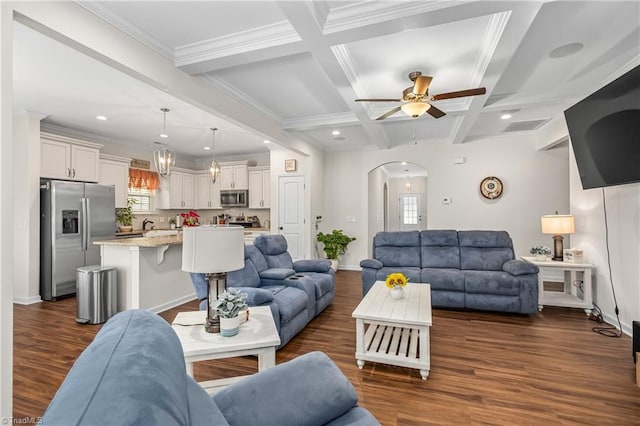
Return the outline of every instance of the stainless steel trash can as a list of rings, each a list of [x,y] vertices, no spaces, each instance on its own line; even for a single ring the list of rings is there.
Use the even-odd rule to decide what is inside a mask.
[[[105,267],[98,265],[78,267],[76,286],[77,312],[76,320],[78,323],[95,324],[106,322],[109,318],[117,313],[117,279],[116,268],[112,267]]]

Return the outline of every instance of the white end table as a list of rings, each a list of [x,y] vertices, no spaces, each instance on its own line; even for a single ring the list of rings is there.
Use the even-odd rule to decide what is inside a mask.
[[[360,370],[364,367],[365,361],[369,361],[419,369],[422,379],[426,380],[429,374],[430,366],[430,328],[432,324],[431,296],[429,284],[409,283],[405,288],[405,293],[402,299],[392,299],[389,290],[383,281],[377,281],[361,301],[352,314],[356,321],[356,352],[355,356]]]
[[[178,336],[184,352],[187,373],[193,377],[193,363],[199,361],[228,358],[249,355],[258,355],[258,371],[262,371],[275,365],[275,350],[280,344],[280,339],[269,307],[249,307],[249,320],[241,324],[238,335],[226,338],[219,333],[209,333],[205,331],[203,325],[206,319],[206,311],[179,312],[171,325]],[[235,377],[201,382],[198,383],[211,395],[246,376]]]
[[[522,258],[534,264],[539,267],[540,271],[538,275],[538,310],[541,311],[545,305],[550,306],[554,306],[578,308],[584,309],[586,314],[589,316],[593,308],[592,293],[592,276],[594,265],[583,263],[570,263],[562,261],[538,261],[533,257],[528,257],[522,256]],[[543,276],[542,272],[546,269],[562,271],[564,276],[564,289],[562,292],[556,291],[544,291]],[[582,281],[582,297],[578,292],[578,287],[573,284],[578,281]]]

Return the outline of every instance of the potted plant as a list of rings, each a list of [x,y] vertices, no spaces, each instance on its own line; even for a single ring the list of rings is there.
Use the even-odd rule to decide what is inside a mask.
[[[544,261],[548,258],[546,257],[552,253],[552,252],[550,248],[546,246],[535,246],[530,249],[530,254],[534,255],[537,261]]]
[[[116,209],[116,220],[120,223],[119,228],[121,232],[129,232],[133,230],[132,222],[135,217],[132,210],[132,205],[137,202],[133,199],[127,199],[127,207],[121,208]]]
[[[317,241],[323,243],[324,247],[323,249],[328,259],[332,260],[332,267],[336,272],[338,265],[338,256],[345,253],[348,244],[357,238],[345,235],[342,230],[338,230],[334,229],[331,233],[325,234],[321,232],[317,234]]]
[[[246,298],[247,300],[247,293],[232,288],[223,292],[219,297],[214,306],[220,318],[220,332],[222,336],[229,337],[236,335],[239,330],[240,321],[239,312],[247,307]]]

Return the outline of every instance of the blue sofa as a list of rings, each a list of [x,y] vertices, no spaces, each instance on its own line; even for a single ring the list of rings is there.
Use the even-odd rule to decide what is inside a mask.
[[[128,310],[120,313],[110,319],[97,334],[94,340],[77,359],[43,415],[43,424],[54,425],[242,425],[318,425],[379,424],[369,412],[357,405],[357,395],[352,385],[331,360],[322,352],[312,352],[244,379],[211,396],[187,374],[182,348],[177,336],[169,324],[157,315],[143,310]]]
[[[286,344],[333,301],[335,294],[335,274],[330,265],[330,261],[323,259],[305,259],[294,262],[287,250],[287,242],[283,235],[262,235],[256,238],[253,245],[245,245],[244,266],[241,270],[229,272],[227,278],[227,287],[235,287],[247,293],[249,306],[270,306],[281,341],[280,348]],[[204,296],[206,299],[206,282],[202,274],[192,274],[192,280],[196,288],[204,288]],[[206,310],[206,301],[200,308]]]
[[[373,259],[361,260],[363,295],[367,292],[376,281],[385,279],[390,272],[402,272],[411,282],[431,284],[432,307],[449,308],[462,308],[528,314],[536,313],[538,304],[538,268],[530,262],[515,259],[512,240],[506,231],[478,231],[426,230],[428,231],[378,232],[373,241]]]

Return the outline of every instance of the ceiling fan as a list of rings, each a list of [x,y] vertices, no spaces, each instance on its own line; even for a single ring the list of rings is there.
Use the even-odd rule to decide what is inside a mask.
[[[481,88],[469,89],[439,94],[433,95],[428,95],[428,89],[432,80],[432,76],[422,76],[421,71],[414,71],[409,74],[409,79],[415,84],[404,89],[402,99],[355,99],[356,102],[407,102],[403,105],[395,108],[375,119],[378,120],[383,120],[400,111],[401,110],[411,117],[416,118],[424,114],[425,112],[435,118],[440,118],[447,114],[428,102],[461,97],[481,95],[486,93],[486,88],[482,87]]]

